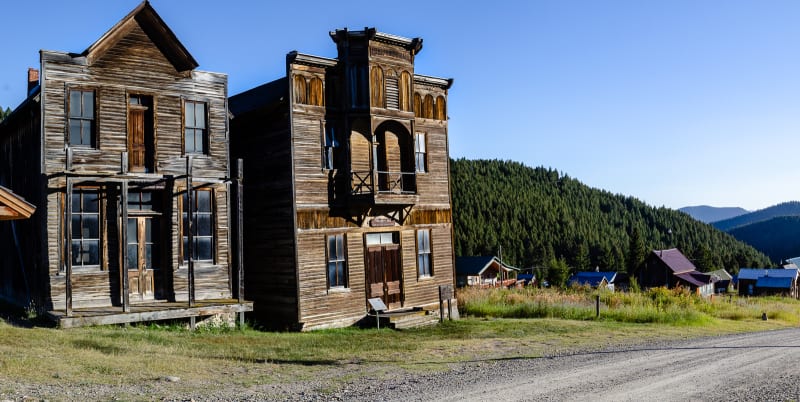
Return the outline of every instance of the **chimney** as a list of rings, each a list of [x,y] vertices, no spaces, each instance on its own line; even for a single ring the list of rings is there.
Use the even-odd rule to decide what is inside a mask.
[[[29,68],[28,71],[28,77],[27,94],[30,95],[33,89],[37,87],[39,84],[39,70],[38,70],[34,68]]]

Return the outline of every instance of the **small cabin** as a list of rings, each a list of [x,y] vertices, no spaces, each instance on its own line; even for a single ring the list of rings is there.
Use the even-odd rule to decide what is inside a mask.
[[[485,287],[494,287],[515,285],[516,281],[516,273],[520,270],[502,262],[499,258],[492,256],[463,256],[456,258],[456,284],[460,287],[470,286]]]

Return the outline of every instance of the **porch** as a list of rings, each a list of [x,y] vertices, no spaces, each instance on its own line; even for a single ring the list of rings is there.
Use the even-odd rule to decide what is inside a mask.
[[[200,317],[211,316],[221,314],[242,313],[253,311],[253,302],[241,302],[236,299],[211,299],[195,301],[190,307],[186,301],[174,302],[159,301],[131,304],[129,309],[126,313],[120,306],[81,308],[73,308],[71,316],[67,314],[66,310],[55,310],[46,312],[46,316],[57,324],[61,328],[69,328],[87,326],[117,324]]]

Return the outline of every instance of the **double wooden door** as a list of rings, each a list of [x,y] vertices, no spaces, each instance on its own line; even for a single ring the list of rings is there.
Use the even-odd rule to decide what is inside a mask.
[[[400,256],[400,246],[397,244],[378,245],[368,246],[367,251],[367,255],[366,274],[368,290],[368,298],[381,298],[389,309],[402,307],[403,296],[402,279],[402,266]]]
[[[129,292],[131,300],[153,300],[158,292],[156,288],[156,275],[160,259],[158,235],[160,233],[158,217],[148,216],[141,216],[137,217],[129,217],[127,224],[127,261]]]

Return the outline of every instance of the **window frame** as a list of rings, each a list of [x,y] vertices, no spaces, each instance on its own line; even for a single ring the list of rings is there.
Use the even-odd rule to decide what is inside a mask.
[[[182,155],[209,155],[210,149],[209,109],[209,102],[205,100],[189,99],[184,98],[182,104]],[[196,127],[197,121],[196,105],[203,104],[204,109],[203,116],[204,127]],[[195,105],[193,108],[195,111],[193,125],[190,126],[187,121],[188,105],[190,104]],[[193,139],[194,147],[192,151],[187,149],[187,134],[189,130],[193,130]],[[197,147],[197,132],[199,129],[202,143],[202,148],[198,152]]]
[[[348,255],[346,237],[345,233],[337,233],[335,234],[330,234],[325,237],[326,262],[325,266],[326,284],[328,290],[341,289],[349,289],[349,270],[347,258]],[[332,251],[340,250],[342,255],[332,255],[331,244],[332,238],[336,248]],[[337,278],[331,278],[331,263],[336,265],[334,272],[337,272]],[[338,275],[341,271],[341,279]]]
[[[216,229],[215,191],[210,188],[197,188],[193,190],[193,199],[195,206],[192,210],[195,233],[192,238],[195,244],[193,248],[193,254],[197,255],[198,249],[197,244],[199,239],[206,238],[210,238],[210,259],[204,259],[194,258],[192,262],[199,263],[215,264],[217,255],[216,234]],[[178,247],[180,264],[188,264],[188,258],[186,250],[188,246],[188,232],[185,227],[188,222],[185,218],[186,210],[186,202],[189,196],[185,188],[181,193],[179,209],[180,219],[180,224],[179,228],[180,232],[179,243]],[[209,216],[210,223],[209,224],[210,235],[198,235],[196,232],[199,226],[196,222],[201,214]],[[209,196],[209,212],[201,212],[197,206],[199,202],[197,197],[198,193],[207,193]]]
[[[95,88],[79,87],[68,87],[66,93],[65,105],[66,113],[66,135],[65,142],[69,147],[87,149],[99,149],[99,143],[97,133],[97,91]],[[83,131],[84,124],[89,124],[89,145],[82,142],[83,138],[82,134],[79,135],[81,143],[72,143],[72,129],[73,121],[78,121],[80,124],[80,131]],[[74,107],[72,100],[72,96],[73,92],[80,93],[80,115],[72,116]],[[92,93],[92,104],[90,109],[92,114],[91,117],[85,115],[87,109],[84,103],[85,99],[84,96],[88,93]]]
[[[417,274],[419,279],[424,278],[432,278],[434,275],[434,269],[432,248],[431,233],[431,229],[418,229],[416,233]]]
[[[424,132],[415,132],[414,139],[414,149],[415,171],[417,173],[428,173],[427,156],[427,134]]]
[[[71,209],[68,213],[68,219],[73,220],[74,215],[78,215],[79,224],[77,225],[73,222],[70,226],[72,233],[71,239],[72,243],[66,246],[72,248],[74,243],[77,241],[81,250],[83,242],[92,241],[97,242],[97,264],[90,264],[78,263],[74,260],[79,253],[72,251],[70,255],[72,259],[71,264],[73,271],[97,271],[102,270],[104,259],[103,239],[104,235],[104,220],[102,196],[101,188],[95,187],[81,187],[73,190],[72,197],[78,196],[80,202],[71,202]],[[96,227],[98,238],[92,238],[84,237],[82,232],[84,216],[92,215],[96,216],[97,222]],[[97,212],[83,212],[84,203],[83,194],[96,194]],[[80,235],[76,237],[76,227]],[[74,210],[78,207],[79,211]]]
[[[321,168],[324,170],[335,170],[335,150],[339,147],[339,143],[336,138],[336,134],[335,125],[321,120],[320,122],[321,138]]]

